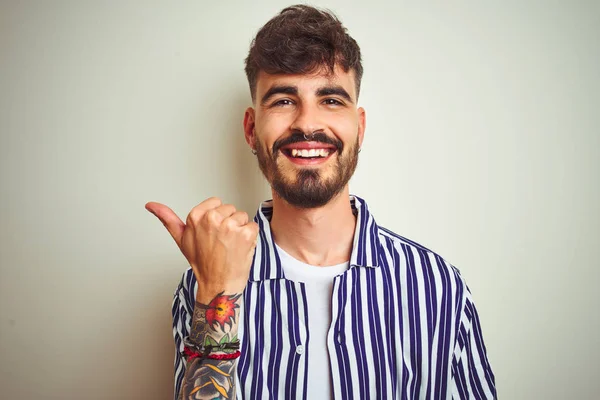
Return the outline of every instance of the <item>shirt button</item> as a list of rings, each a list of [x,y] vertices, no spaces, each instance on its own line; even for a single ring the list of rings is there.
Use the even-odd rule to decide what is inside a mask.
[[[298,345],[296,348],[296,353],[300,355],[304,353],[304,349],[305,350],[303,345]]]
[[[337,336],[337,340],[338,344],[341,344],[342,342],[342,338],[341,334],[338,333]]]

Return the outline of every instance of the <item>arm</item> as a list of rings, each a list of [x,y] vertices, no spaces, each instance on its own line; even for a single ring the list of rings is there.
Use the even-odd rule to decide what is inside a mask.
[[[176,347],[174,369],[174,399],[189,398],[189,395],[183,397],[184,389],[189,386],[188,393],[194,390],[196,381],[208,377],[200,368],[204,368],[210,374],[217,372],[217,378],[213,377],[215,381],[227,394],[229,398],[236,398],[228,393],[235,393],[235,377],[237,360],[233,360],[233,365],[228,365],[231,369],[231,380],[222,380],[225,375],[206,366],[202,367],[203,363],[197,358],[188,363],[184,355],[184,341],[196,338],[195,342],[202,342],[203,335],[205,343],[209,328],[212,332],[211,337],[218,341],[222,340],[226,335],[235,342],[239,318],[241,297],[236,300],[233,306],[235,315],[227,321],[220,317],[218,321],[209,315],[210,320],[214,319],[216,323],[211,325],[206,323],[206,311],[210,303],[203,306],[196,306],[197,301],[194,295],[196,282],[193,271],[189,268],[184,274],[178,287],[174,294],[172,310],[173,324],[173,334]],[[209,378],[213,389],[211,398],[224,398]],[[199,392],[194,398],[203,398],[211,388],[210,384],[206,389]],[[217,360],[201,360],[214,366]],[[224,363],[219,369],[224,372],[226,368]],[[230,384],[231,390],[226,386]]]
[[[209,198],[190,211],[185,224],[170,208],[158,203],[148,203],[145,207],[163,223],[190,264],[193,275],[187,272],[175,297],[172,311],[175,341],[179,352],[184,351],[187,357],[186,363],[180,354],[176,355],[175,388],[176,396],[187,399],[228,399],[235,396],[235,373],[238,353],[236,348],[241,295],[247,283],[258,235],[258,224],[249,221],[246,213],[237,211],[232,205],[223,205],[218,198]],[[197,298],[190,298],[190,288],[193,294],[194,277],[197,284]],[[194,314],[189,322],[189,314],[192,309]],[[182,288],[188,289],[180,296]]]
[[[241,294],[228,295],[224,294],[219,294],[208,302],[202,302],[197,300],[195,305],[189,341],[199,347],[221,343],[235,342],[237,338],[239,311],[241,299]],[[186,364],[186,370],[180,392],[183,399],[231,399],[235,397],[235,384],[237,359],[227,360],[220,360],[201,358],[195,358]],[[212,354],[228,354],[232,351],[219,351]]]
[[[453,399],[497,399],[494,375],[487,357],[486,349],[483,339],[479,318],[469,290],[465,289],[465,304],[461,317],[461,322],[453,357],[452,367]]]

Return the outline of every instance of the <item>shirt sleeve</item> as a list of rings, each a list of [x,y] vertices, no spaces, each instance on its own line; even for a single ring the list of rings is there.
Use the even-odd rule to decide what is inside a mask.
[[[467,287],[465,291],[466,297],[456,344],[454,352],[452,367],[453,399],[497,399],[494,375],[487,357],[485,345],[483,339],[479,318],[469,290]]]
[[[174,400],[178,399],[181,386],[185,373],[186,365],[186,360],[181,356],[184,348],[183,339],[189,335],[193,310],[195,302],[195,295],[197,288],[195,277],[190,267],[184,274],[175,292],[172,305],[173,334],[175,346],[174,373]]]

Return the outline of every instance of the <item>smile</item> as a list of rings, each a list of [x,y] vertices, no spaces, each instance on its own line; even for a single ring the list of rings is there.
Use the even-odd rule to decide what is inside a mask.
[[[281,152],[293,163],[299,165],[312,165],[321,164],[325,162],[330,158],[333,153],[335,153],[335,149],[327,148],[296,149],[281,149]]]

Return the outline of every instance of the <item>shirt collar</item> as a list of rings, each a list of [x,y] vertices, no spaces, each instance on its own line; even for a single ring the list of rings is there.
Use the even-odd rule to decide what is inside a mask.
[[[280,258],[273,239],[270,227],[270,222],[273,210],[273,200],[267,200],[260,204],[254,220],[259,226],[259,235],[249,277],[249,281],[260,281],[270,279],[278,279],[285,278],[281,264]],[[350,268],[357,267],[379,267],[380,254],[379,229],[364,200],[354,195],[350,195],[349,199],[354,213],[357,219],[350,261]]]

